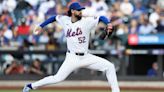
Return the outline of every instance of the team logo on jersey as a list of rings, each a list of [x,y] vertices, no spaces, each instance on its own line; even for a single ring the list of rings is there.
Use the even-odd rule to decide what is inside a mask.
[[[81,28],[78,27],[75,32],[72,32],[72,29],[68,29],[67,32],[66,37],[72,37],[77,36],[82,34],[82,32]]]

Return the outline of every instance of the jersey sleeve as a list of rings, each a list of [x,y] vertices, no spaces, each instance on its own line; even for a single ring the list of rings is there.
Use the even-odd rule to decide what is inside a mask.
[[[99,17],[90,17],[87,19],[88,23],[87,25],[90,24],[88,25],[92,28],[91,29],[96,27],[97,26],[99,21]]]
[[[63,25],[64,23],[64,16],[62,15],[58,15],[56,16],[56,20],[59,24]]]

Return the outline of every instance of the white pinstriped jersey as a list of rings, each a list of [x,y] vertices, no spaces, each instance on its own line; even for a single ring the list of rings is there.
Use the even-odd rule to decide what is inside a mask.
[[[57,15],[56,17],[56,21],[63,27],[64,31],[67,41],[67,46],[68,50],[72,51],[73,52],[86,52],[88,51],[89,41],[89,37],[91,30],[95,29],[98,23],[99,17],[82,17],[82,19],[76,22],[72,23],[71,21],[71,17],[66,16],[62,15]]]

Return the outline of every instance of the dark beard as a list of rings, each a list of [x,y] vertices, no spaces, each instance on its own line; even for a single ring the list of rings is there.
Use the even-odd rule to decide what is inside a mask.
[[[77,15],[76,18],[79,20],[81,20],[82,16]]]

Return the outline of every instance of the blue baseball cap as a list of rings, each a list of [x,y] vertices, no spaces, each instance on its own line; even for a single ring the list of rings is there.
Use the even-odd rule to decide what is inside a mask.
[[[85,7],[81,6],[78,2],[74,2],[70,4],[69,9],[69,10],[73,9],[74,10],[79,10],[77,11],[85,9]]]

